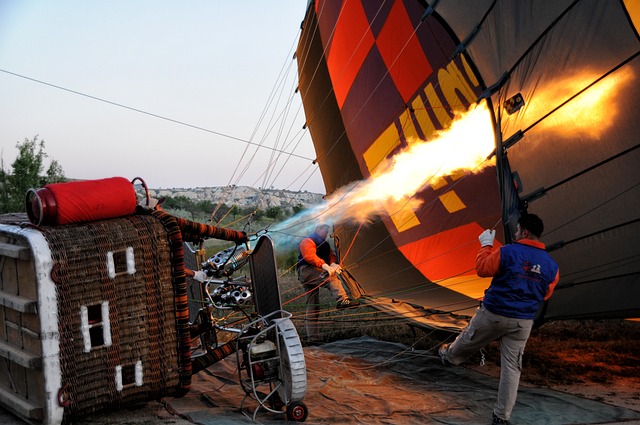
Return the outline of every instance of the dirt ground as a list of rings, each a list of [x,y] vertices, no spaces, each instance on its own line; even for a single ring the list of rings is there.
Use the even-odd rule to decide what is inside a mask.
[[[523,361],[522,385],[553,389],[618,406],[640,411],[640,321],[565,321],[546,324],[533,332],[527,344]],[[488,349],[488,356],[493,360],[487,362],[484,367],[472,364],[467,367],[492,376],[499,376],[499,349],[497,344],[492,344]]]
[[[521,386],[525,387],[540,388],[547,388],[593,400],[638,411],[640,411],[640,385],[639,368],[630,376],[612,376],[607,378],[607,382],[594,382],[587,376],[582,377],[575,375],[575,381],[572,383],[534,383],[529,380],[525,369],[521,382]],[[498,377],[500,372],[500,368],[498,364],[492,363],[486,363],[483,367],[476,364],[464,366],[471,369],[494,377]]]
[[[582,322],[564,321],[546,324],[533,332],[527,346],[523,363],[522,387],[546,388],[640,412],[640,322],[628,321],[596,321]],[[188,425],[193,423],[171,413],[162,402],[153,401],[148,403],[103,413],[73,423],[85,425]],[[473,359],[464,367],[495,377],[499,376],[499,348],[497,343],[487,347],[485,366],[479,366],[479,359]],[[21,420],[0,409],[0,423],[6,425],[24,425]],[[396,331],[388,332],[378,328],[376,334],[401,335]],[[354,337],[349,335],[326,335],[326,339]],[[407,341],[405,345],[411,345],[411,341]]]

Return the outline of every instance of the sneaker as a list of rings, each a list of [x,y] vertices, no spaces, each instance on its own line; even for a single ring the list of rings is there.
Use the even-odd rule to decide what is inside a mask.
[[[336,307],[337,309],[354,308],[359,306],[360,304],[358,301],[349,299],[350,298],[345,298],[344,300],[337,302]]]
[[[509,424],[508,420],[500,418],[494,414],[493,413],[492,420],[492,425],[496,425],[503,424],[509,425]]]
[[[443,365],[448,367],[452,365],[451,364],[447,359],[445,355],[445,353],[449,346],[449,344],[444,344],[439,348],[438,353],[441,361]]]

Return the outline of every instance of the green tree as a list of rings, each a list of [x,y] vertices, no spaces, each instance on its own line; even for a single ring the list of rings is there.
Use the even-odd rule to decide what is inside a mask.
[[[0,157],[0,213],[8,212],[7,208],[10,201],[9,193],[8,189],[9,185],[8,179],[8,175],[4,167],[4,162]]]
[[[46,184],[65,182],[67,180],[64,174],[63,168],[62,167],[57,160],[51,160],[50,166],[48,167],[46,175]]]
[[[236,205],[233,205],[231,208],[230,214],[231,214],[234,220],[235,220],[240,212],[240,208]]]
[[[65,181],[63,169],[57,161],[52,160],[45,175],[42,174],[44,169],[44,161],[48,156],[45,151],[45,140],[39,140],[37,134],[32,140],[26,139],[22,142],[17,142],[18,155],[13,163],[11,172],[5,171],[3,162],[0,177],[0,181],[2,193],[0,197],[0,212],[25,212],[25,196],[29,189],[41,187],[49,183]]]
[[[268,218],[271,218],[275,220],[283,216],[284,213],[282,208],[278,206],[274,206],[268,208],[265,213]]]
[[[214,204],[209,200],[202,200],[197,202],[197,206],[200,212],[206,215],[212,213],[212,212],[215,208]]]
[[[259,220],[265,215],[265,211],[261,209],[255,209],[254,212],[254,218],[257,220]]]
[[[165,209],[178,209],[188,211],[193,209],[193,203],[190,199],[185,196],[181,195],[182,196],[170,197],[166,197],[165,201],[163,205]]]
[[[247,216],[254,213],[256,210],[256,208],[252,206],[247,206],[249,207],[241,208],[240,210],[240,214],[243,216]]]

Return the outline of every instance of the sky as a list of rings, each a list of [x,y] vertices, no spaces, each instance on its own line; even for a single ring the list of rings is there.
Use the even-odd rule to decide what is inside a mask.
[[[316,155],[308,131],[304,130],[304,113],[297,87],[297,66],[293,58],[306,8],[307,0],[218,0],[181,2],[157,0],[74,1],[70,0],[42,1],[0,0],[0,151],[3,169],[10,170],[17,153],[16,143],[36,137],[45,141],[45,152],[61,165],[67,178],[94,179],[121,176],[131,180],[140,176],[150,188],[183,188],[236,185],[326,193],[319,170],[312,162]]]

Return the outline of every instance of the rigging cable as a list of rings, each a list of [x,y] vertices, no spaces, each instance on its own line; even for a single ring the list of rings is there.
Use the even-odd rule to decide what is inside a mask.
[[[265,169],[257,178],[252,186],[256,186],[257,180],[263,177],[264,181],[262,187],[271,187],[268,181],[283,153],[275,153],[273,149],[278,149],[278,141],[282,140],[282,149],[290,149],[297,136],[297,141],[290,152],[295,152],[299,147],[304,135],[300,130],[288,144],[286,141],[292,133],[293,124],[291,124],[283,139],[283,131],[287,122],[288,113],[293,103],[294,95],[288,97],[283,110],[276,115],[279,102],[275,99],[281,99],[286,87],[286,82],[292,68],[293,59],[287,59],[284,63],[269,96],[258,121],[255,126],[251,136],[251,141],[255,138],[261,125],[265,120],[269,109],[273,108],[273,112],[267,124],[267,128],[258,145],[263,146],[269,135],[279,122],[279,129],[272,152],[272,156]],[[245,149],[229,182],[231,188],[233,181],[236,185],[245,175],[252,165],[258,152],[257,148],[247,161],[244,167],[240,170],[241,165],[248,152],[249,145]],[[311,160],[308,166],[301,172],[297,176],[287,187],[288,188],[306,174],[313,165]],[[219,201],[218,208],[231,195],[232,189]],[[294,38],[294,42],[287,57],[289,57],[295,46],[295,42],[299,37],[299,31]],[[281,169],[285,167],[293,155],[286,155],[286,159]],[[302,187],[308,182],[313,175],[313,171],[304,181],[301,186]],[[300,105],[292,120],[296,121],[301,109]],[[282,173],[278,173],[271,181],[273,183]],[[293,203],[293,197],[289,203]]]
[[[262,148],[273,150],[272,148],[262,146],[256,143],[237,137],[229,135],[199,126],[175,119],[170,118],[157,114],[146,111],[102,98],[77,91],[23,75],[6,70],[0,69],[1,72],[54,88],[91,99],[136,112],[184,126],[216,135],[249,145],[253,145]],[[292,153],[283,152],[304,160],[313,161],[313,159]]]
[[[344,66],[336,78],[339,80],[343,75],[358,49],[366,37],[367,33],[365,32],[358,42],[351,55],[346,61]],[[328,38],[327,42],[323,47],[321,58],[326,57],[326,50],[331,44],[341,15],[344,10],[342,6],[339,16],[336,18],[336,22]],[[336,137],[336,142],[330,147],[328,151],[324,153],[315,160],[317,162],[330,153],[342,137],[346,132],[346,127],[340,136]],[[384,6],[387,0],[384,0],[381,4],[371,22],[375,22]],[[322,58],[317,64],[308,86],[310,87],[322,62]],[[321,109],[322,107],[334,91],[332,86],[318,108]],[[320,37],[317,24],[312,37],[313,39],[317,33],[319,38]],[[307,118],[307,128],[315,117],[313,116]],[[317,22],[319,23],[323,8],[318,15]],[[364,107],[364,104],[356,115],[357,116]],[[379,86],[386,75],[380,80]],[[305,61],[308,57],[308,52],[304,59]],[[304,68],[304,61],[300,68]],[[366,105],[367,102],[363,103]]]

